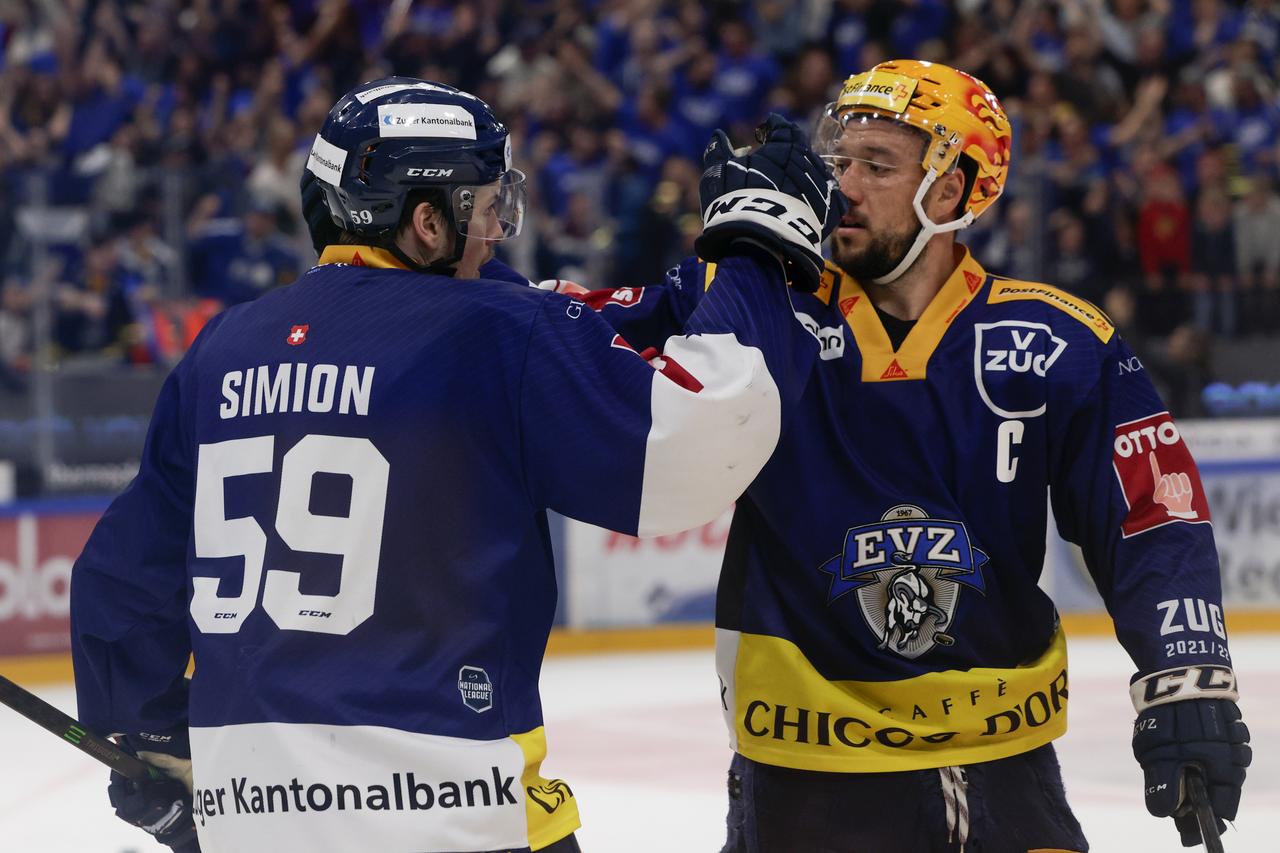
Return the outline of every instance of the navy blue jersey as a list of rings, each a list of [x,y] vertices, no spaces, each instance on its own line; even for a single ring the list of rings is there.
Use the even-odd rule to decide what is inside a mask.
[[[1037,584],[1043,566],[1049,500],[1061,535],[1080,546],[1124,646],[1144,677],[1133,686],[1135,706],[1197,695],[1234,695],[1217,560],[1206,497],[1193,460],[1140,362],[1097,308],[1052,286],[990,277],[968,252],[896,350],[861,285],[829,264],[818,294],[795,296],[796,316],[821,346],[818,365],[773,456],[736,506],[717,597],[717,652],[725,714],[736,750],[755,760],[788,767],[845,772],[891,771],[987,761],[1033,749],[1065,732],[1068,689],[1065,644],[1053,603]],[[662,340],[667,324],[693,315],[716,265],[689,261],[669,273],[665,287],[587,294],[605,319],[641,346]]]
[[[215,317],[165,384],[156,405],[139,475],[107,510],[73,570],[72,625],[79,712],[92,731],[129,733],[149,743],[189,731],[203,850],[466,851],[546,846],[578,826],[576,803],[566,783],[539,775],[546,746],[536,685],[557,595],[545,509],[631,534],[667,533],[710,521],[748,485],[777,443],[784,410],[795,407],[818,350],[795,320],[781,273],[743,257],[727,261],[687,324],[690,335],[670,339],[660,358],[644,359],[591,310],[567,296],[506,282],[457,280],[400,270],[390,254],[367,247],[332,247],[300,281]],[[188,696],[182,676],[193,653],[195,668]]]

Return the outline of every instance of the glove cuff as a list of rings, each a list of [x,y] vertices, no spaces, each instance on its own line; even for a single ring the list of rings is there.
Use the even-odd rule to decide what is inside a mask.
[[[1176,667],[1137,677],[1130,685],[1130,694],[1136,712],[1140,713],[1154,706],[1191,699],[1222,699],[1238,701],[1239,697],[1236,678],[1232,669],[1227,666],[1204,664]]]
[[[768,231],[783,241],[815,255],[821,255],[821,224],[812,208],[801,200],[777,190],[746,188],[724,193],[710,201],[703,213],[704,231],[719,225],[751,223]]]

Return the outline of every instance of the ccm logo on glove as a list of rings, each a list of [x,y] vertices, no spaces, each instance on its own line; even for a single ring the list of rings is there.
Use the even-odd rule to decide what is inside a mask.
[[[705,226],[710,227],[727,218],[743,221],[756,221],[767,227],[773,226],[771,220],[778,220],[793,230],[816,251],[820,251],[821,241],[820,226],[812,209],[806,204],[782,192],[767,190],[744,190],[721,196],[710,203],[705,213]]]
[[[1150,674],[1135,681],[1130,687],[1131,697],[1136,711],[1141,712],[1150,707],[1176,701],[1198,698],[1229,699],[1235,702],[1239,697],[1236,678],[1231,668],[1217,665],[1198,665],[1173,668]]]

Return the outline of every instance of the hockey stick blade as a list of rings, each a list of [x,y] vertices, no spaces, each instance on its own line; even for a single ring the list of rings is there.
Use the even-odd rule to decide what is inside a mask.
[[[0,702],[50,732],[56,735],[120,774],[135,780],[142,780],[160,777],[160,772],[145,762],[125,752],[114,744],[87,731],[74,719],[5,677],[0,676]]]
[[[1217,827],[1216,819],[1211,805],[1203,776],[1197,767],[1186,770],[1186,783],[1187,791],[1200,831],[1206,850],[1210,853],[1224,853],[1224,848]]]

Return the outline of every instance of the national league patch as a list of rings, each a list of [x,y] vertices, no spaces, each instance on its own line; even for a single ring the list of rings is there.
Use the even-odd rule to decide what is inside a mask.
[[[1122,488],[1129,512],[1121,526],[1126,538],[1175,521],[1209,523],[1210,515],[1206,495],[1193,459],[1169,413],[1164,412],[1116,426],[1114,434],[1113,466]]]

